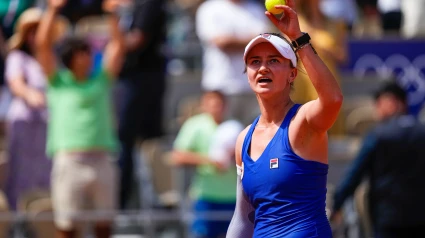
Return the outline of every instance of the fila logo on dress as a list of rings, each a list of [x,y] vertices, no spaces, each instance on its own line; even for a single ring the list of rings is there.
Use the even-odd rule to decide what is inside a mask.
[[[278,158],[274,158],[270,160],[270,169],[277,169],[279,166],[279,160]]]

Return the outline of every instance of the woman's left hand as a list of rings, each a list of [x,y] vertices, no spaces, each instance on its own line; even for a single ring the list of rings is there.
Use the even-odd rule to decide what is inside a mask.
[[[266,10],[266,15],[279,30],[284,34],[289,37],[290,40],[294,40],[303,35],[300,29],[298,18],[298,16],[295,10],[295,0],[286,0],[287,4],[288,5],[276,5],[275,8],[283,10],[283,13],[279,20],[275,15],[267,11]]]

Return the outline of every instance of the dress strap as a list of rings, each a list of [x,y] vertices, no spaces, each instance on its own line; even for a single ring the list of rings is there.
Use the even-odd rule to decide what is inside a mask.
[[[294,104],[291,108],[287,113],[283,122],[281,126],[283,128],[287,127],[292,119],[295,115],[302,104]]]
[[[244,141],[242,147],[242,161],[244,161],[244,155],[248,150],[248,148],[251,142],[252,135],[256,125],[258,122],[261,115],[259,115],[253,122],[250,127],[244,139]]]

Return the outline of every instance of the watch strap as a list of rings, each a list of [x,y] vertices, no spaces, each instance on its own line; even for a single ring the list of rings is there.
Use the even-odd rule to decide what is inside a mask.
[[[291,43],[295,50],[297,50],[306,45],[310,43],[310,39],[311,39],[308,33],[304,33],[303,31],[303,35],[291,42]]]

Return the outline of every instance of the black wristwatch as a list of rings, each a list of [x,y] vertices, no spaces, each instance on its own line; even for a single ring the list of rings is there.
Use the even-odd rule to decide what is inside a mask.
[[[311,44],[310,42],[311,38],[308,33],[303,32],[302,31],[303,35],[291,42],[292,46],[294,47],[295,51],[296,52],[301,49],[308,45],[312,45]],[[311,46],[314,52],[317,54],[314,48]]]
[[[311,38],[308,33],[303,32],[302,31],[303,35],[293,41],[292,42],[292,46],[296,49],[297,49],[304,45],[309,43]]]

